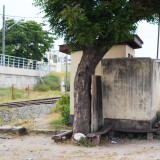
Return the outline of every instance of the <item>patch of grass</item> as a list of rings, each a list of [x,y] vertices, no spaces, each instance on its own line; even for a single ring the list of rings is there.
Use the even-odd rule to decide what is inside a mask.
[[[12,97],[12,88],[0,88],[0,99],[1,103],[6,102],[9,100],[9,101],[13,101],[13,100],[26,98],[27,94],[28,93],[25,94],[26,91],[24,90],[22,90],[14,88],[14,97]]]
[[[22,126],[29,125],[30,122],[27,120],[19,120],[13,124],[16,126],[21,126],[24,125]]]
[[[59,91],[54,91],[48,90],[50,91],[45,92],[31,91],[30,94],[29,99],[36,99],[47,98],[54,97],[58,97],[62,95],[63,95],[63,93]]]
[[[59,120],[54,120],[50,123],[53,125],[62,125],[63,123],[61,119],[57,119]]]
[[[16,89],[15,87],[14,92],[14,100],[12,97],[12,89],[10,88],[0,88],[0,103],[10,102],[15,101],[20,101],[27,100],[38,99],[45,98],[54,97],[61,96],[62,94],[62,92],[58,91],[50,91],[42,92],[30,90],[29,93],[29,98],[28,95],[28,91],[24,89]]]
[[[90,141],[85,138],[81,138],[79,142],[76,142],[76,145],[86,147],[93,147],[94,146]]]
[[[42,81],[40,81],[34,86],[34,90],[36,91],[40,91],[55,90],[60,90],[61,85],[61,81],[60,77],[55,75],[56,74],[49,73],[51,74],[45,75],[47,76],[42,77]]]
[[[48,85],[42,84],[36,84],[34,87],[34,91],[38,91],[45,92],[50,90],[50,87]]]
[[[60,79],[64,78],[65,83],[66,81],[66,73],[64,72],[52,72],[49,74],[52,74],[60,78]],[[67,91],[70,91],[70,72],[68,72],[67,75]]]
[[[58,120],[54,120],[49,123],[52,125],[52,128],[58,131],[61,130],[70,130],[71,128],[71,127],[64,125],[62,121],[59,119]]]
[[[64,125],[64,124],[61,119],[60,117],[60,113],[51,113],[50,118],[51,116],[50,121],[51,127],[56,130],[70,130],[71,128],[71,127]]]
[[[11,108],[5,107],[1,107],[0,105],[0,111],[7,111],[12,112]]]

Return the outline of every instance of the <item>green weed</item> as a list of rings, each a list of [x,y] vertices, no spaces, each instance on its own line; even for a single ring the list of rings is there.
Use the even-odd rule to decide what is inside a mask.
[[[60,115],[61,115],[59,120],[58,121],[56,120],[57,121],[52,121],[51,124],[55,124],[60,123],[60,124],[69,125],[70,117],[70,99],[69,94],[64,94],[66,95],[62,95],[62,96],[56,104],[56,106],[53,110],[52,108],[52,112],[60,113]]]

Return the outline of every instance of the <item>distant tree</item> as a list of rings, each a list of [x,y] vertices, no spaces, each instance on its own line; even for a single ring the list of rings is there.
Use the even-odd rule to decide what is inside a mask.
[[[54,39],[53,34],[50,33],[42,28],[44,26],[41,24],[36,23],[38,22],[32,21],[16,21],[12,19],[10,19],[6,21],[6,25],[5,48],[5,53],[6,55],[10,55],[20,57],[37,60],[40,60],[44,58],[45,61],[47,61],[45,57],[44,56],[45,52],[49,50],[52,46],[55,38]],[[2,41],[0,38],[0,45]],[[0,32],[2,35],[2,29]],[[0,47],[0,51],[1,49],[3,47]]]
[[[83,50],[83,55],[79,64],[75,78],[74,85],[74,122],[73,129],[74,133],[79,132],[86,134],[90,132],[91,112],[91,98],[90,94],[91,80],[91,76],[94,72],[97,65],[102,58],[112,45],[131,39],[137,27],[137,23],[143,20],[154,22],[159,21],[160,8],[160,4],[159,0],[34,0],[36,5],[40,6],[46,15],[49,21],[51,26],[57,35],[64,36],[66,44],[73,50]]]

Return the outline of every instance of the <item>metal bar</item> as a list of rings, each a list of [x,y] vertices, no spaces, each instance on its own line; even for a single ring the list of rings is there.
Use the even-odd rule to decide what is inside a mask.
[[[24,68],[24,57],[23,59],[23,70]]]
[[[66,75],[65,88],[66,93],[67,91],[67,85],[68,73],[68,61],[67,63],[68,59],[67,54],[66,55]]]
[[[8,68],[9,66],[9,56],[7,56],[8,62]]]
[[[30,69],[33,69],[33,60],[32,63],[32,68]]]
[[[5,65],[5,7],[3,4],[3,22],[2,35],[2,64]]]
[[[35,70],[37,70],[37,61],[36,64]]]
[[[44,70],[49,71],[50,69],[50,65],[49,65],[46,63],[41,64],[43,63],[40,61],[33,60],[19,57],[12,56],[6,55],[4,55],[5,59],[6,62],[6,66],[11,67],[23,68],[28,69]],[[0,56],[0,65],[5,65],[5,63],[2,62],[4,62],[3,60],[3,56],[1,53]]]
[[[159,56],[159,42],[160,30],[160,22],[158,25],[158,31],[157,44],[157,60]]]
[[[13,59],[13,68],[15,65],[15,56]]]
[[[18,59],[18,69],[19,67],[19,57]]]

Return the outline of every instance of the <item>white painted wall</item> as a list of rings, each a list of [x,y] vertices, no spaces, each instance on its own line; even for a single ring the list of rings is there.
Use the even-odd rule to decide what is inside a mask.
[[[83,51],[78,51],[71,54],[71,74],[70,85],[71,83],[70,88],[70,114],[73,115],[74,113],[74,80],[78,66],[80,61],[83,54]]]

